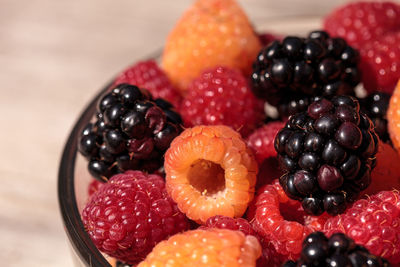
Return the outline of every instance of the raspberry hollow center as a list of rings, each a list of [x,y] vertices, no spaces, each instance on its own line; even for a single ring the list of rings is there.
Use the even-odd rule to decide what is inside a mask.
[[[187,177],[187,178],[191,186],[203,194],[201,195],[211,196],[225,189],[225,171],[220,165],[208,160],[200,159],[191,164]]]
[[[286,203],[279,203],[279,209],[282,216],[284,220],[288,221],[297,222],[303,225],[305,225],[305,219],[306,213],[305,215],[304,211],[296,209],[292,206],[291,206]]]

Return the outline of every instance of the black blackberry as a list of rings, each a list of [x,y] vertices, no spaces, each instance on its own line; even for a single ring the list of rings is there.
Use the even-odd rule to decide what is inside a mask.
[[[320,31],[314,31],[309,34],[308,38],[303,38],[291,36],[286,37],[283,41],[275,41],[261,50],[257,58],[253,64],[252,83],[252,87],[255,94],[277,108],[281,118],[285,118],[291,115],[306,109],[316,96],[330,97],[334,95],[354,95],[354,88],[360,81],[360,74],[357,65],[359,61],[359,53],[346,43],[345,39],[339,38],[331,38],[326,32]]]
[[[369,252],[365,247],[358,245],[350,238],[344,234],[340,233],[333,234],[329,239],[321,232],[313,232],[304,239],[300,258],[296,262],[291,260],[284,263],[281,267],[296,267],[301,266],[314,267],[391,267],[390,263],[386,259],[370,254]]]
[[[79,152],[89,160],[88,168],[92,176],[104,182],[113,175],[129,169],[141,170],[151,172],[160,169],[163,165],[163,156],[170,143],[181,131],[181,116],[173,110],[170,103],[162,99],[153,100],[148,92],[133,85],[121,84],[105,95],[99,100],[95,121],[88,124],[82,131],[78,146]]]
[[[131,267],[132,265],[120,262],[121,261],[117,261],[116,263],[116,267]]]
[[[375,156],[378,146],[378,138],[373,128],[373,124],[366,114],[359,110],[359,102],[352,96],[335,96],[330,100],[323,98],[314,102],[309,106],[307,111],[292,115],[285,126],[275,137],[275,148],[278,153],[278,159],[281,166],[287,173],[280,178],[280,183],[289,197],[302,201],[302,205],[305,211],[318,216],[325,211],[333,215],[341,213],[345,210],[347,203],[354,201],[359,192],[367,188],[371,182],[370,173],[375,166]]]
[[[386,115],[389,104],[390,98],[390,94],[382,92],[375,92],[370,94],[365,98],[360,100],[361,109],[370,117],[375,126],[375,131],[383,142],[390,142],[389,134],[387,128],[387,119]]]

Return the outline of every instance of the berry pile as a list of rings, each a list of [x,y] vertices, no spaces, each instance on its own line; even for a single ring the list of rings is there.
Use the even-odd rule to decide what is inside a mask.
[[[110,89],[101,97],[92,120],[82,131],[78,139],[78,151],[88,162],[89,173],[95,178],[87,185],[88,201],[82,212],[82,221],[93,242],[100,251],[108,255],[112,266],[198,266],[299,267],[316,266],[345,267],[400,266],[400,6],[395,3],[356,2],[338,8],[324,19],[324,29],[311,32],[306,38],[255,32],[245,13],[234,0],[197,0],[183,16],[167,39],[160,64],[153,60],[138,62],[119,74]],[[363,99],[362,85],[367,93]]]
[[[398,191],[383,191],[371,196],[367,199],[361,199],[355,202],[344,214],[330,218],[325,223],[323,231],[329,236],[338,232],[345,233],[357,243],[366,247],[371,253],[384,257],[392,263],[400,264],[400,195]]]
[[[178,90],[174,88],[165,73],[162,71],[154,60],[147,61],[139,62],[123,71],[122,73],[118,75],[113,84],[115,86],[121,84],[129,84],[134,85],[138,87],[147,89],[151,93],[154,98],[162,98],[173,104],[175,108],[179,108],[179,105],[181,101],[181,96]]]
[[[213,229],[207,230],[198,229],[175,235],[167,240],[159,243],[144,261],[139,264],[138,267],[166,266],[177,267],[195,265],[201,267],[215,266],[234,267],[238,266],[248,267],[255,266],[255,262],[261,253],[261,248],[256,238],[250,235],[246,236],[239,231],[235,231],[224,229]]]
[[[290,118],[286,125],[277,135],[275,139],[275,148],[278,153],[281,166],[288,172],[279,179],[282,186],[289,197],[302,201],[303,208],[311,214],[318,215],[326,211],[330,214],[335,215],[344,211],[347,203],[353,202],[359,192],[367,188],[371,182],[370,173],[375,166],[375,155],[377,151],[379,139],[373,129],[374,127],[370,120],[360,109],[358,101],[354,98],[349,96],[334,96],[331,101],[323,98],[309,105],[307,112],[298,113]]]
[[[310,33],[307,39],[292,36],[286,37],[282,42],[276,41],[262,49],[253,65],[252,83],[255,94],[261,98],[265,99],[270,104],[277,107],[280,115],[283,118],[301,111],[305,110],[313,100],[315,96],[329,96],[345,94],[350,95],[354,94],[354,87],[360,82],[360,74],[357,66],[359,59],[359,54],[341,38],[331,38],[326,32],[320,31],[315,31]]]
[[[157,99],[153,101],[151,95],[135,86],[125,84],[121,84],[114,88],[111,92],[107,93],[100,99],[97,110],[96,121],[87,125],[83,130],[80,138],[78,147],[81,154],[89,160],[88,166],[89,172],[97,179],[105,181],[114,174],[130,170],[141,170],[153,172],[163,166],[163,155],[171,142],[179,133],[181,120],[180,115],[173,110],[171,104],[162,99]]]
[[[371,1],[373,2],[360,1],[343,6],[335,10],[325,18],[324,27],[331,35],[342,37],[352,46],[360,50],[361,60],[359,65],[362,75],[362,81],[365,89],[370,93],[376,90],[392,93],[395,86],[400,75],[400,3],[391,2]]]
[[[295,262],[293,261],[288,261],[281,267],[311,266],[310,267],[338,266],[342,267],[351,266],[368,266],[383,267],[390,266],[389,262],[385,259],[380,257],[376,257],[363,247],[355,244],[353,240],[345,235],[340,233],[334,234],[328,239],[322,232],[314,232],[306,237],[303,242],[303,245],[301,253],[301,258]]]

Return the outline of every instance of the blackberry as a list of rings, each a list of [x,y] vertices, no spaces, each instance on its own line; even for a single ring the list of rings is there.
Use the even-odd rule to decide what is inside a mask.
[[[290,115],[302,111],[319,96],[330,97],[336,95],[354,95],[354,88],[360,81],[360,73],[357,65],[359,61],[359,53],[345,42],[343,38],[331,38],[326,32],[320,31],[315,31],[310,33],[307,38],[303,38],[291,36],[286,37],[283,41],[275,41],[262,49],[253,64],[252,83],[252,87],[255,94],[277,108],[281,118],[286,118]]]
[[[82,130],[78,146],[79,151],[89,161],[88,168],[91,175],[104,182],[113,175],[128,170],[140,170],[150,172],[160,169],[163,164],[163,156],[170,143],[181,131],[181,116],[174,111],[170,103],[162,99],[153,99],[147,91],[132,85],[120,84],[101,98],[98,104],[97,111],[94,121],[90,123]]]
[[[116,263],[116,267],[131,267],[132,265],[124,263],[120,261],[117,261]]]
[[[328,239],[322,232],[313,232],[304,239],[300,258],[296,261],[289,260],[282,265],[282,267],[294,267],[298,266],[317,267],[367,267],[371,266],[378,267],[387,267],[391,266],[389,262],[386,259],[372,255],[367,249],[362,246],[358,245],[349,237],[342,233],[335,233]]]
[[[356,98],[349,96],[335,96],[330,100],[323,98],[312,103],[306,111],[290,116],[284,128],[279,131],[274,140],[275,149],[278,153],[278,159],[281,166],[287,173],[280,178],[280,183],[287,194],[290,198],[302,201],[302,205],[305,211],[318,216],[325,211],[333,215],[341,213],[346,209],[346,204],[354,201],[359,193],[368,187],[371,181],[370,174],[376,163],[375,156],[378,146],[378,138],[375,132],[371,121],[366,114],[360,111],[359,103]]]
[[[387,128],[387,119],[386,115],[389,104],[390,98],[390,94],[382,92],[375,92],[370,94],[365,98],[360,100],[361,109],[370,117],[375,127],[375,131],[383,142],[390,142],[390,139]]]

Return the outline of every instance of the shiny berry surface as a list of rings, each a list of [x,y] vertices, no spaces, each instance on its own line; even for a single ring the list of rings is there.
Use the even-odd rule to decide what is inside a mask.
[[[371,171],[376,165],[376,155],[379,141],[373,127],[371,120],[360,109],[360,105],[357,99],[351,96],[340,95],[332,97],[331,99],[321,98],[308,105],[307,111],[290,116],[284,128],[279,131],[275,138],[274,146],[278,154],[278,159],[280,166],[286,173],[279,179],[282,187],[290,198],[301,201],[304,211],[317,215],[326,211],[333,216],[343,212],[349,203],[353,202],[361,191],[366,189],[371,182]],[[320,38],[324,35],[314,34]]]
[[[277,108],[281,118],[286,118],[293,114],[306,110],[308,105],[314,101],[316,97],[320,96],[331,97],[335,95],[347,94],[351,95],[354,94],[354,88],[359,82],[361,78],[357,65],[359,61],[359,57],[358,52],[349,46],[346,41],[340,38],[331,38],[328,33],[321,31],[314,31],[306,38],[291,36],[284,38],[281,42],[276,40],[261,50],[253,65],[252,82],[252,87],[255,94]]]
[[[375,92],[370,94],[365,98],[360,100],[361,108],[370,118],[374,124],[375,130],[381,140],[385,142],[390,142],[390,139],[387,127],[387,118],[386,114],[389,106],[390,94],[382,92]]]
[[[356,246],[351,238],[341,233],[333,234],[329,239],[321,232],[313,232],[304,239],[300,258],[296,261],[290,260],[285,262],[282,266],[285,267],[300,266],[317,267],[363,267],[361,266],[370,267],[384,267],[389,266],[387,261],[383,258],[375,256],[362,246]]]
[[[126,84],[120,84],[100,98],[97,106],[98,110],[93,123],[89,123],[82,131],[78,143],[79,152],[87,158],[89,171],[91,175],[101,181],[105,181],[114,174],[130,170],[141,170],[152,172],[163,167],[163,155],[171,142],[181,131],[181,120],[179,115],[167,101],[160,99],[152,100],[148,92],[135,86]]]

